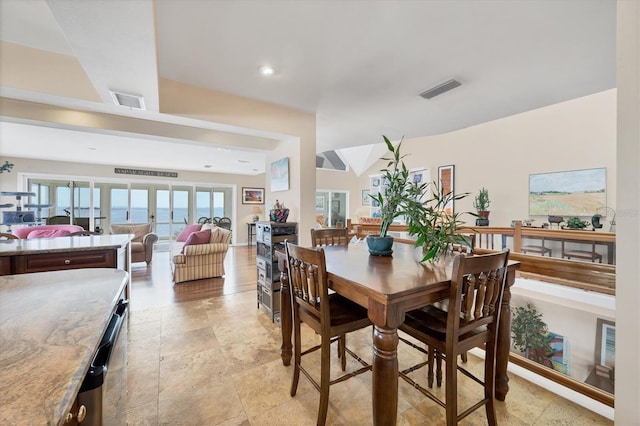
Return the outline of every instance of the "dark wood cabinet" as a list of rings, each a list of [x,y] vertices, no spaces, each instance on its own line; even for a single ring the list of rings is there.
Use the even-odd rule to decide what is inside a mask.
[[[19,255],[13,257],[14,265],[13,271],[17,274],[23,273],[42,272],[67,269],[92,268],[117,268],[117,250],[113,249],[104,249],[100,250],[72,252]]]

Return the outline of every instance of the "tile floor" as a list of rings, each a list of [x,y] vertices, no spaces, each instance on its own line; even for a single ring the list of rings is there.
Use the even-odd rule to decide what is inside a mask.
[[[133,425],[315,425],[319,394],[302,374],[296,397],[289,396],[292,367],[284,367],[281,362],[279,328],[267,315],[256,307],[255,285],[238,286],[227,294],[196,300],[158,305],[144,302],[149,283],[136,283],[134,271],[128,345],[128,401],[127,423]],[[613,422],[512,375],[507,402],[498,402],[498,421],[502,425],[612,425]],[[366,373],[331,387],[327,425],[371,425],[371,373]],[[444,424],[444,410],[400,380],[398,418],[398,425]],[[371,347],[370,328],[348,336],[348,346],[370,361]],[[480,386],[461,377],[459,404],[463,405],[481,392]],[[417,353],[401,343],[399,349],[400,368],[415,361]],[[463,420],[464,425],[486,425],[486,418],[482,409]],[[303,333],[303,347],[315,342],[316,336],[307,328]],[[157,258],[150,274],[168,275]],[[469,355],[470,369],[481,368],[480,360]],[[333,356],[332,377],[340,373],[338,359]],[[308,365],[319,365],[313,359],[317,352],[302,359]],[[419,379],[425,377],[425,372],[413,372],[412,377]],[[171,283],[165,283],[165,292],[176,291]],[[352,359],[347,368],[358,365]]]

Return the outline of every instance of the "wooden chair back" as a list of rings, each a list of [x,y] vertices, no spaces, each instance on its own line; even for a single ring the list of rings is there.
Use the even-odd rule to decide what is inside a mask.
[[[330,325],[328,298],[328,284],[326,276],[326,267],[324,250],[320,248],[314,249],[302,247],[286,242],[286,253],[289,272],[289,284],[294,310],[298,308],[301,314],[307,314],[322,324]]]
[[[473,256],[457,255],[454,260],[449,302],[449,314],[447,318],[447,339],[452,339],[455,345],[460,341],[460,337],[471,331],[476,330],[486,325],[489,332],[493,334],[494,346],[495,342],[496,325],[499,318],[507,271],[508,249],[503,252]],[[468,348],[478,346],[473,341]]]
[[[349,241],[347,229],[345,228],[323,228],[319,229],[311,229],[311,239],[313,247],[321,246],[340,245],[348,245]]]
[[[20,239],[17,236],[9,233],[5,233],[4,232],[0,233],[0,240],[5,240]]]
[[[52,216],[48,218],[47,217],[46,224],[49,225],[54,225],[63,224],[61,225],[67,224],[67,225],[71,224],[71,219],[69,216],[63,215],[55,215],[57,216]]]
[[[475,234],[458,234],[459,241],[450,245],[450,251],[455,252],[461,253],[472,254],[475,246]]]

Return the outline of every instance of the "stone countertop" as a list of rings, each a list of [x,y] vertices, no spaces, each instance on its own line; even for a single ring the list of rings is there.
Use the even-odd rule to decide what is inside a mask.
[[[57,425],[62,424],[74,401],[116,304],[129,279],[129,275],[125,271],[109,268],[95,268],[0,276],[0,408],[0,425],[30,424],[35,425]]]
[[[71,237],[67,236],[48,238],[18,239],[4,240],[0,241],[0,256],[10,256],[34,253],[47,253],[77,251],[88,251],[98,249],[124,247],[130,241],[132,236],[128,234],[114,234],[112,235],[76,236]]]

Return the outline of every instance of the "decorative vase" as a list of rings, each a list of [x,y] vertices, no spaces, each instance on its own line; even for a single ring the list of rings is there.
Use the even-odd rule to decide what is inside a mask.
[[[383,237],[371,235],[368,235],[366,239],[367,244],[369,249],[369,253],[373,255],[384,256],[390,256],[393,252],[392,248],[393,242],[393,237],[387,236]]]
[[[289,209],[287,208],[276,208],[278,209],[274,209],[270,210],[270,220],[273,222],[277,222],[282,223],[286,222],[289,214]]]

